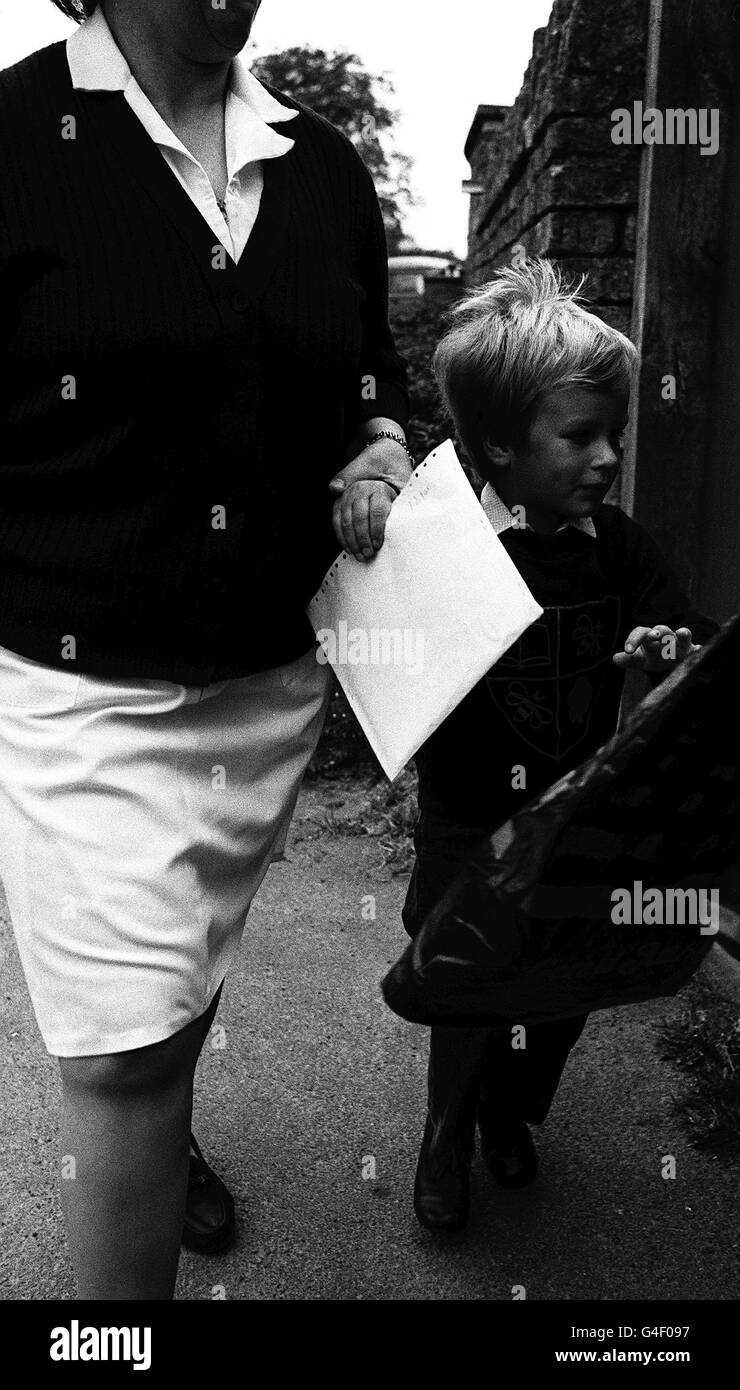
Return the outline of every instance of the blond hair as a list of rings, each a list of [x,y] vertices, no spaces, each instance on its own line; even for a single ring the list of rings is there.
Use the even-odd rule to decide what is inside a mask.
[[[489,438],[499,444],[521,447],[541,396],[559,387],[576,386],[629,391],[638,353],[629,339],[577,302],[585,275],[575,288],[566,284],[558,267],[545,258],[536,258],[516,268],[511,265],[497,272],[492,281],[470,292],[451,309],[451,326],[436,348],[432,366],[446,406],[455,423],[462,444],[474,465],[485,464],[482,442]]]

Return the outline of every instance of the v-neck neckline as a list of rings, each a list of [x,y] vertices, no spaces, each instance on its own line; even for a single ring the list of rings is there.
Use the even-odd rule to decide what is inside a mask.
[[[66,80],[66,91],[71,93],[94,130],[113,145],[138,183],[145,187],[150,196],[187,243],[206,278],[214,287],[238,289],[242,304],[257,298],[264,291],[279,259],[289,223],[291,182],[289,163],[296,147],[277,158],[263,160],[263,190],[257,217],[243,252],[236,263],[194,203],[127,101],[123,91],[95,91],[72,87],[65,44],[62,40],[58,49]],[[272,125],[295,141],[300,135],[301,116]],[[223,264],[214,265],[214,251],[223,250]]]

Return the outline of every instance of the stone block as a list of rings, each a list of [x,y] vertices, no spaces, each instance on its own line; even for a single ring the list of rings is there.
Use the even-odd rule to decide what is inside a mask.
[[[619,250],[619,232],[616,214],[611,210],[560,209],[548,213],[537,222],[531,231],[532,254],[554,256],[575,254],[592,255],[607,255]]]

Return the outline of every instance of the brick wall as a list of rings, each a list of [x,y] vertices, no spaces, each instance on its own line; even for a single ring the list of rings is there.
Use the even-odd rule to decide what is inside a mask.
[[[649,0],[555,0],[548,26],[535,32],[532,57],[514,106],[479,106],[466,146],[474,186],[483,190],[471,195],[467,281],[473,286],[487,280],[495,268],[510,261],[518,243],[530,254],[554,257],[568,272],[589,274],[584,291],[596,312],[625,332],[630,326],[640,154],[640,146],[615,146],[611,139],[611,111],[642,99]]]

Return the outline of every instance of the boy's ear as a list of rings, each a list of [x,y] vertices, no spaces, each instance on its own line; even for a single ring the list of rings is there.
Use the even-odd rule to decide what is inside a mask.
[[[513,458],[513,449],[509,446],[505,446],[490,438],[482,440],[482,448],[488,463],[497,468],[502,468],[510,466]]]

